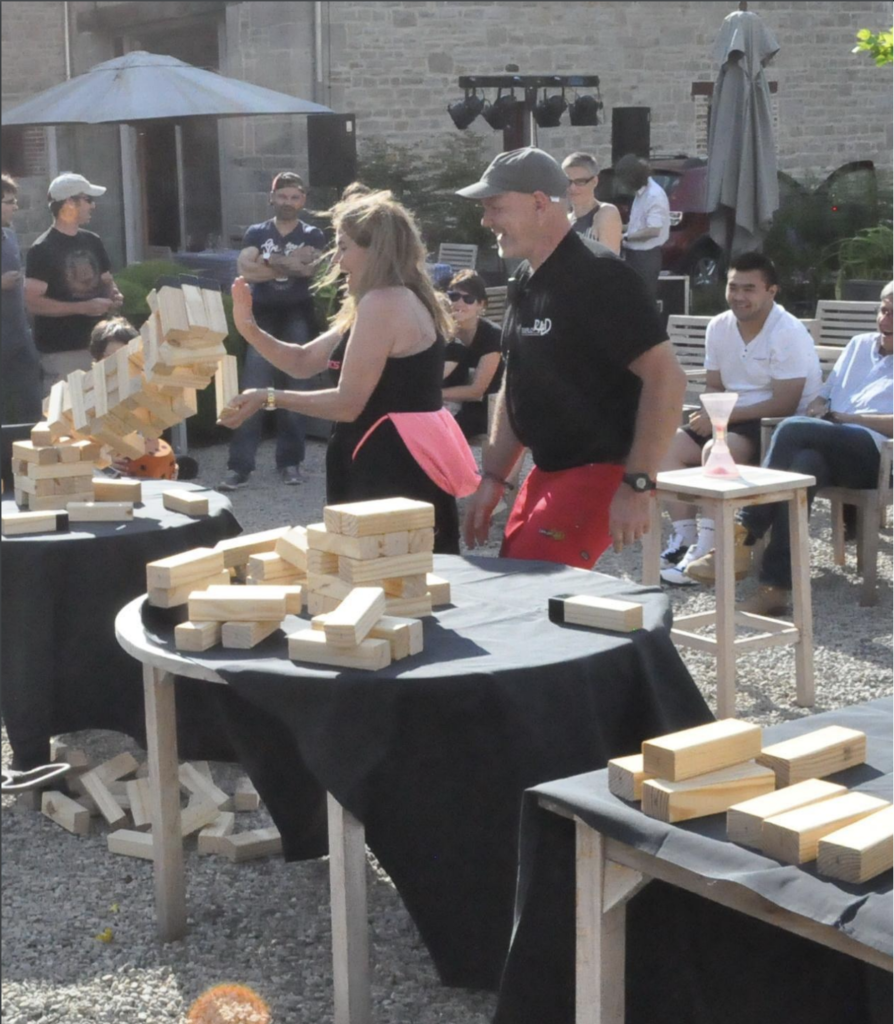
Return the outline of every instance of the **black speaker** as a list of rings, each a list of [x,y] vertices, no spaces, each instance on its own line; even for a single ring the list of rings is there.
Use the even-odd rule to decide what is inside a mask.
[[[357,179],[357,152],[354,114],[314,114],[307,117],[308,160],[309,184],[315,187],[333,187],[340,189]]]
[[[651,107],[615,107],[612,111],[612,165],[616,164],[620,158],[629,153],[648,160],[650,156],[650,129]]]

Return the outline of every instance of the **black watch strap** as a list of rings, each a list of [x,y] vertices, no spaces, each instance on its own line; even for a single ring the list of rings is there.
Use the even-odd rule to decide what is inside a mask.
[[[625,473],[622,478],[622,482],[625,483],[638,493],[653,491],[657,488],[656,482],[646,473],[632,472],[634,473]]]

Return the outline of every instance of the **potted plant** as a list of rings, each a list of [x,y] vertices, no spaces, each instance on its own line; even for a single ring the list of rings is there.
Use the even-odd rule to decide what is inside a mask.
[[[874,301],[878,299],[881,290],[891,278],[894,255],[894,238],[891,225],[879,224],[873,227],[863,229],[853,236],[842,240],[837,247],[838,273],[836,285],[836,294],[839,299],[854,301]]]

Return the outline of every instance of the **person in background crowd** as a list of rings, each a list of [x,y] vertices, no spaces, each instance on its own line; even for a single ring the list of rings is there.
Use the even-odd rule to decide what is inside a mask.
[[[235,397],[219,418],[223,426],[236,427],[260,410],[283,408],[336,421],[327,450],[327,504],[400,496],[432,503],[435,509],[435,552],[459,554],[459,525],[456,498],[471,493],[479,482],[475,461],[453,417],[443,407],[441,393],[444,363],[444,339],[452,327],[426,272],[424,246],[414,218],[389,192],[375,192],[341,203],[332,211],[337,245],[332,267],[321,287],[345,274],[345,300],[330,329],[304,347],[277,340],[260,328],[253,315],[252,297],[244,278],[233,284],[234,320],[241,334],[263,357],[294,378],[305,379],[328,368],[333,387],[315,392],[252,388]]]
[[[0,368],[0,384],[2,400],[2,423],[34,423],[42,419],[39,360],[26,314],[24,299],[24,279],[18,242],[12,223],[18,207],[18,185],[8,174],[2,174],[2,288],[0,350],[2,361]]]
[[[661,186],[650,176],[651,172],[648,162],[629,153],[619,160],[614,170],[617,181],[633,190],[635,194],[623,240],[623,259],[637,271],[645,282],[652,301],[657,301],[657,284],[662,264],[662,247],[669,237],[670,227],[670,212],[667,194]]]
[[[273,178],[269,199],[275,217],[247,228],[238,260],[238,272],[251,286],[255,315],[261,329],[291,344],[306,344],[315,334],[315,317],[309,282],[326,242],[322,230],[303,223],[299,218],[307,197],[303,179],[293,172],[281,172]],[[305,457],[306,417],[295,412],[280,408],[276,416],[276,464],[284,484],[297,485],[304,482],[300,467]],[[261,421],[256,418],[235,431],[230,445],[227,474],[217,488],[222,491],[232,491],[246,484],[255,467],[256,452],[261,436]],[[263,389],[269,387],[300,389],[305,385],[296,379],[288,379],[253,347],[248,347],[242,374],[242,383],[247,387]]]
[[[568,179],[567,195],[571,206],[570,219],[574,230],[585,237],[601,243],[620,256],[623,227],[621,215],[617,207],[612,204],[600,202],[595,198],[595,190],[599,182],[597,161],[591,154],[576,152],[565,158],[562,168]]]
[[[450,301],[455,327],[455,338],[447,344],[445,355],[446,364],[442,395],[444,400],[462,403],[456,419],[464,435],[468,439],[487,433],[488,405],[489,396],[498,392],[502,379],[502,359],[500,349],[501,328],[485,317],[487,302],[486,286],[482,278],[472,270],[462,270],[452,278],[446,294]]]
[[[110,261],[100,236],[83,228],[91,221],[97,197],[104,195],[107,188],[92,184],[83,175],[67,172],[52,180],[48,192],[48,204],[54,223],[29,249],[26,262],[25,302],[34,319],[35,344],[40,354],[43,392],[47,395],[53,384],[77,369],[89,370],[91,362],[88,346],[92,329],[98,321],[121,308],[123,298],[112,277]]]

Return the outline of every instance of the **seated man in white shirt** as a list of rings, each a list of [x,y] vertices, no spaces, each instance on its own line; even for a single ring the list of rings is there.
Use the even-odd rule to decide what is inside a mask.
[[[752,251],[733,258],[728,274],[726,297],[731,310],[713,318],[707,327],[705,345],[706,392],[736,392],[739,396],[730,418],[727,441],[735,462],[754,465],[760,454],[760,419],[802,413],[821,390],[822,374],[813,339],[803,324],[774,301],[778,290],[776,269],[769,257]],[[706,518],[696,523],[695,506],[670,501],[667,506],[674,528],[671,541],[662,554],[661,579],[677,585],[692,585],[713,580],[712,559],[703,559],[714,547],[714,523]],[[661,469],[665,471],[697,466],[705,460],[710,450],[712,431],[710,419],[702,408],[690,415],[687,427],[678,430]],[[751,550],[737,547],[736,578],[747,576]],[[698,570],[690,571],[691,564],[699,560]]]
[[[669,201],[666,192],[651,176],[648,162],[629,153],[619,160],[614,169],[617,180],[633,190],[635,194],[623,239],[623,258],[645,281],[652,299],[657,301],[657,283],[662,265],[662,247],[669,237],[670,225]]]
[[[791,417],[778,426],[763,462],[765,467],[815,476],[816,487],[837,486],[857,489],[875,487],[878,477],[881,445],[894,434],[894,361],[892,341],[892,302],[894,281],[883,288],[877,319],[879,331],[855,336],[839,358],[819,395],[807,406],[804,416]],[[760,586],[756,596],[741,606],[744,610],[764,615],[785,615],[790,604],[792,580],[787,502],[744,508],[739,519],[747,532],[741,543],[748,545],[771,529],[770,540],[763,557],[759,574]],[[811,503],[817,488],[809,488],[808,499]]]

